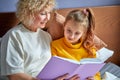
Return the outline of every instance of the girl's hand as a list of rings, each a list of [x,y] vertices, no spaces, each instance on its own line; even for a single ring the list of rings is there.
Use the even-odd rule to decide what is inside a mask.
[[[75,75],[68,79],[71,80],[80,80],[80,78],[77,74]]]
[[[94,77],[95,76],[89,76],[91,77],[87,77],[86,80],[95,80]]]
[[[69,74],[65,74],[63,75],[58,77],[54,80],[62,80],[67,79],[67,78]]]
[[[66,74],[61,76],[57,78],[55,79],[57,80],[62,80],[67,79],[67,78],[69,75],[70,74]],[[80,77],[77,75],[75,75],[70,78],[68,79],[70,80],[80,80]]]

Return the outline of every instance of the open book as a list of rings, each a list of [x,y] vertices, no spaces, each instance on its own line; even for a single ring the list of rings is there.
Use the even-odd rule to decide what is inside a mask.
[[[114,54],[114,51],[106,48],[104,47],[102,48],[101,49],[97,51],[97,57],[103,62],[104,62]]]
[[[38,75],[37,78],[44,80],[51,80],[56,78],[57,77],[62,75],[66,73],[69,73],[69,77],[68,78],[76,74],[80,74],[79,75],[81,79],[81,80],[85,80],[85,78],[89,76],[94,76],[98,71],[99,73],[99,71],[105,64],[106,63],[100,62],[99,63],[98,58],[96,62],[94,59],[94,62],[90,63],[88,63],[88,59],[87,58],[87,62],[85,65],[85,62],[84,61],[86,61],[86,60],[82,61],[83,62],[84,62],[84,64],[83,64],[80,62],[79,62],[72,60],[68,59],[55,56],[50,59],[50,60],[43,69]]]

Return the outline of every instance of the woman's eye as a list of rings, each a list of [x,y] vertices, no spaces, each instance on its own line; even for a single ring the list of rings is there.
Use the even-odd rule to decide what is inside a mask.
[[[49,14],[52,12],[50,11],[51,12],[46,12]]]
[[[46,15],[46,13],[40,13],[40,15]]]
[[[40,15],[46,15],[52,13],[50,12],[41,12]]]

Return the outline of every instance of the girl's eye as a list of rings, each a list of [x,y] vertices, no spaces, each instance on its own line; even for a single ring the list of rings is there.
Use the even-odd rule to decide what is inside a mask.
[[[70,33],[71,33],[71,30],[68,29],[67,32]]]
[[[79,35],[81,33],[77,32],[76,31],[75,35]]]

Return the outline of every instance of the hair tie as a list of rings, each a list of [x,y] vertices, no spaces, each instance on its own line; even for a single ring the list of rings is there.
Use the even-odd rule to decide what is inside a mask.
[[[83,9],[83,13],[87,16],[88,16],[88,11],[85,9]]]

